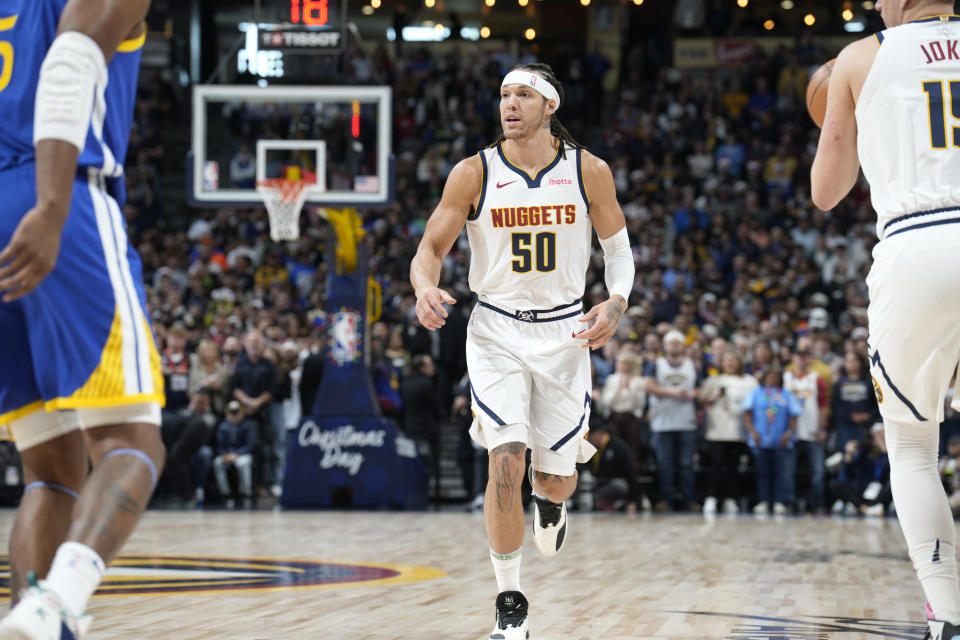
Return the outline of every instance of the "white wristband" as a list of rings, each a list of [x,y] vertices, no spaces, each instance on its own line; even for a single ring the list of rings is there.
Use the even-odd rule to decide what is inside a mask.
[[[605,283],[610,296],[619,295],[627,302],[632,289],[635,275],[635,266],[627,232],[625,227],[607,239],[600,239],[600,244],[604,252],[605,272]]]
[[[43,139],[56,139],[65,141],[77,147],[81,152],[85,147],[98,87],[101,92],[107,84],[107,68],[103,53],[94,40],[82,33],[72,31],[60,34],[54,41],[47,53],[41,68],[36,94],[34,124],[34,144]]]

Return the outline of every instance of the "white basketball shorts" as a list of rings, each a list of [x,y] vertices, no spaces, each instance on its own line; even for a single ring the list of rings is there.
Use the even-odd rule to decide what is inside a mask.
[[[472,396],[474,419],[470,432],[475,441],[489,450],[510,442],[521,442],[531,449],[533,468],[538,471],[564,476],[573,475],[577,462],[587,462],[596,450],[586,439],[590,413],[591,376],[589,350],[572,335],[586,329],[586,325],[577,320],[582,314],[580,301],[550,310],[510,310],[480,302],[473,310],[468,327],[466,353]]]
[[[945,397],[951,378],[960,358],[960,209],[907,215],[893,220],[884,227],[882,239],[873,250],[874,261],[867,279],[870,300],[868,310],[870,364],[874,387],[883,419],[902,423],[926,423],[935,429],[943,419]]]

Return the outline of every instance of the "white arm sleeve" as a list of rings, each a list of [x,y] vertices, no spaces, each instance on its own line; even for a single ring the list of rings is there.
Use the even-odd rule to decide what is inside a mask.
[[[610,296],[617,294],[627,301],[632,290],[635,276],[635,265],[626,227],[609,238],[599,240],[604,253],[605,271],[605,283]]]
[[[82,152],[85,146],[98,88],[101,92],[107,84],[107,68],[103,53],[94,40],[82,33],[71,31],[60,34],[54,41],[47,53],[41,68],[36,94],[34,124],[34,144],[43,139],[56,139],[65,141],[75,146]]]

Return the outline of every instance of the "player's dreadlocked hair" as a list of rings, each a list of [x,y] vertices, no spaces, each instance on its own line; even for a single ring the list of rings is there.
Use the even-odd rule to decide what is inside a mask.
[[[556,88],[561,104],[565,103],[565,95],[563,87],[548,64],[538,63],[533,63],[516,65],[512,70],[530,71],[536,73]],[[561,156],[565,159],[566,146],[571,146],[575,148],[583,148],[583,145],[576,142],[568,131],[560,122],[555,111],[550,118],[550,133],[559,140]],[[499,137],[487,148],[495,148],[506,139],[502,132]]]

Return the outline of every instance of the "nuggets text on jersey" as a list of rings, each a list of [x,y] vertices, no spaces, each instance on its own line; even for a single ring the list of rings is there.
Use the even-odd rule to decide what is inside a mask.
[[[548,225],[574,224],[576,220],[576,204],[559,205],[522,206],[518,207],[503,207],[490,210],[492,226],[496,228],[507,228]]]

